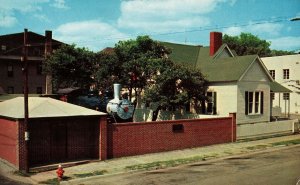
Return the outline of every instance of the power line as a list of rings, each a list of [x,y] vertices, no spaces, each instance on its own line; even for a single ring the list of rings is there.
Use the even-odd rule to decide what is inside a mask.
[[[249,23],[238,23],[227,25],[222,25],[208,26],[196,28],[188,30],[177,31],[159,32],[146,33],[134,34],[129,36],[123,37],[115,37],[111,36],[111,35],[107,37],[101,38],[101,42],[105,41],[116,40],[122,40],[127,39],[138,36],[139,35],[160,36],[165,35],[173,35],[177,34],[188,33],[206,31],[218,29],[224,29],[232,27],[244,27],[256,25],[260,25],[270,23],[276,23],[288,21],[291,16],[283,16],[279,17],[275,17],[266,19],[260,19],[248,22]],[[71,40],[66,40],[63,42],[67,42],[86,43],[99,42],[100,40],[95,37],[91,39],[93,40],[77,40],[79,41]]]
[[[279,16],[281,17],[276,17],[265,19],[258,19],[252,22],[253,21],[251,21],[247,23],[236,23],[228,25],[219,26],[219,25],[212,26],[198,27],[188,30],[177,31],[159,32],[146,33],[134,34],[130,36],[124,37],[113,37],[113,35],[109,35],[106,37],[100,39],[102,40],[98,40],[95,36],[93,40],[77,40],[79,41],[71,40],[66,40],[62,42],[76,42],[76,44],[91,43],[96,42],[100,42],[104,43],[105,41],[116,40],[120,40],[129,39],[133,37],[137,37],[139,35],[159,36],[168,35],[173,35],[177,34],[188,33],[206,31],[218,29],[224,29],[234,27],[244,27],[256,25],[260,25],[270,23],[277,23],[282,22],[289,21],[291,16]],[[31,43],[30,46],[44,46],[45,43]],[[5,52],[6,53],[10,52],[17,49],[21,48],[23,46],[19,46],[15,48],[13,48]],[[59,43],[53,42],[52,45],[58,45],[62,43]]]

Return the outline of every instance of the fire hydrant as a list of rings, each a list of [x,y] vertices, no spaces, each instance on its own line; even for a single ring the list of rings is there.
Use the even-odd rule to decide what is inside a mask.
[[[63,177],[64,171],[61,165],[59,165],[57,171],[56,170],[57,176],[59,181],[61,181]]]

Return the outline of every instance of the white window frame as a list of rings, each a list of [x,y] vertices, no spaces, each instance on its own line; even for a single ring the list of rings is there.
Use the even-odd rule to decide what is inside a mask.
[[[246,115],[260,115],[264,113],[261,111],[263,108],[262,102],[263,100],[263,91],[248,91],[245,93],[249,94],[247,96],[247,102],[245,102],[247,107],[246,111]]]

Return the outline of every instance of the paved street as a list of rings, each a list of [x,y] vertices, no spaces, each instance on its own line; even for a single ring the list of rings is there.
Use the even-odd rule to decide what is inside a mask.
[[[217,184],[228,185],[236,184],[243,185],[253,185],[257,184],[274,185],[295,185],[300,177],[300,146],[287,148],[271,152],[267,152],[256,154],[249,154],[238,157],[234,157],[223,160],[218,160],[206,163],[196,163],[173,168],[137,173],[133,173],[94,178],[82,182],[79,184],[91,184],[112,185],[116,184],[120,185],[138,185],[143,184],[147,185],[176,184],[174,185],[185,184],[198,184],[213,185]]]

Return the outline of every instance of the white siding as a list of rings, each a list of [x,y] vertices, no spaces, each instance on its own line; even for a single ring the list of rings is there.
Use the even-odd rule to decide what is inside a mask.
[[[265,71],[259,63],[257,59],[251,66],[247,72],[243,77],[241,81],[256,82],[266,82],[270,81],[270,80],[266,74]]]
[[[220,83],[221,84],[216,84],[209,86],[209,91],[217,92],[217,114],[221,116],[228,116],[229,114],[230,113],[237,112],[237,86],[235,83],[229,84],[228,83],[224,84]]]
[[[268,122],[270,119],[270,89],[269,82],[243,82],[243,81],[238,83],[237,102],[238,100],[237,109],[237,124],[249,123],[264,122]],[[263,93],[264,98],[263,105],[263,114],[257,115],[246,115],[245,112],[245,92],[247,91],[262,91]]]
[[[294,92],[290,94],[290,112],[293,113],[300,113],[300,89],[300,85],[297,85],[297,80],[300,80],[300,54],[295,54],[297,55],[292,55],[273,57],[269,57],[261,58],[268,70],[275,70],[275,81],[276,81],[287,88],[293,91]],[[283,95],[281,92],[281,94],[275,94],[275,99],[273,102],[273,106],[278,106],[280,105],[282,109],[281,109],[284,113],[285,107],[285,102],[283,99]],[[289,69],[289,79],[283,79],[283,69]],[[279,95],[280,95],[280,99],[279,100]]]
[[[243,77],[239,83],[238,81],[238,90],[237,94],[238,104],[237,111],[238,109],[237,116],[237,124],[250,123],[264,122],[268,122],[270,119],[270,86],[269,84],[270,80],[265,71],[264,72],[264,68],[260,65],[258,60],[256,60],[251,66],[247,72]],[[263,114],[257,115],[246,115],[245,110],[245,92],[247,91],[253,92],[255,91],[259,91],[263,92]]]

